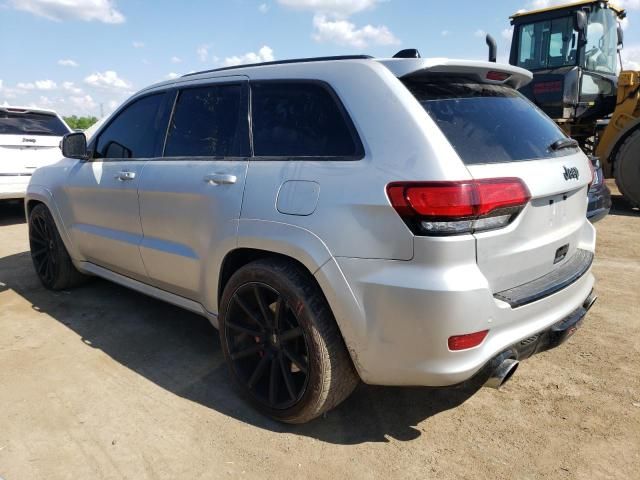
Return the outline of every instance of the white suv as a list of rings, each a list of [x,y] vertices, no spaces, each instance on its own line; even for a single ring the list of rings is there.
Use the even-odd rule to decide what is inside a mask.
[[[35,172],[26,199],[32,255],[37,272],[45,287],[61,290],[79,282],[85,274],[96,275],[207,316],[220,331],[222,348],[238,388],[257,407],[278,420],[295,423],[306,422],[345,400],[360,379],[368,384],[448,386],[483,374],[496,387],[513,373],[519,360],[560,343],[575,330],[594,300],[591,267],[596,233],[586,218],[588,184],[593,180],[589,160],[562,131],[514,89],[531,80],[530,72],[503,64],[435,59],[377,59],[351,56],[296,60],[220,69],[190,75],[141,90],[109,118],[86,145],[84,134],[69,134],[62,143],[65,160]]]
[[[0,106],[0,200],[7,199],[20,199],[24,197],[28,183],[35,169],[45,165],[51,164],[61,159],[59,144],[63,136],[71,131],[62,118],[53,111],[49,110],[21,107]]]

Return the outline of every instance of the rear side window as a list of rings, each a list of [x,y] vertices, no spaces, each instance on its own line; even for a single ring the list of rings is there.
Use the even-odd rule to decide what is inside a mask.
[[[344,109],[335,95],[326,85],[319,82],[252,82],[252,125],[254,148],[254,155],[259,156],[296,157],[332,157],[361,158],[363,150],[354,128]]]
[[[70,132],[70,131],[59,118],[55,115],[41,113],[29,112],[22,113],[14,112],[0,111],[0,134],[19,135],[33,135],[56,136],[62,136]]]
[[[226,157],[231,156],[244,157],[249,155],[248,110],[244,96],[244,91],[242,85],[218,85],[201,88],[186,89],[180,92],[169,127],[164,156],[209,156]]]
[[[551,144],[566,136],[552,120],[519,93],[509,87],[466,83],[453,83],[437,82],[431,83],[407,82],[406,86],[414,95],[442,131],[465,164],[482,164],[529,160],[565,155],[575,153],[575,149],[551,150]]]
[[[94,157],[108,159],[151,158],[159,155],[160,142],[165,131],[167,118],[166,93],[161,93],[147,96],[131,103],[121,111],[99,136]]]

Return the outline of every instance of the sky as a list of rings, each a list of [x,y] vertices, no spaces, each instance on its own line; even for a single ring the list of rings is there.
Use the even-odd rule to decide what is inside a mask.
[[[64,115],[107,115],[134,92],[151,84],[189,72],[236,64],[292,58],[365,53],[379,57],[389,57],[402,48],[417,48],[424,57],[443,57],[486,60],[485,32],[491,33],[499,43],[499,61],[507,61],[511,35],[509,16],[517,11],[570,2],[566,0],[444,0],[153,0],[0,0],[0,105],[36,106],[54,109]],[[640,0],[618,0],[617,4],[627,9],[629,17],[625,21],[625,67],[640,69]]]

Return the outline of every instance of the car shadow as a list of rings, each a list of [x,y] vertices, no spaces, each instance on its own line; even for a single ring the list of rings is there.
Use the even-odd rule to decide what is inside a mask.
[[[24,206],[22,201],[4,200],[0,200],[0,226],[4,226],[26,223]]]
[[[610,215],[625,216],[629,216],[633,217],[640,216],[640,209],[632,207],[630,203],[621,195],[617,194],[612,194],[611,197],[612,205],[609,213]]]
[[[51,292],[42,287],[33,270],[29,253],[25,252],[0,258],[0,285],[19,294],[38,312],[43,312],[77,333],[88,348],[99,349],[118,362],[168,391],[257,427],[275,432],[295,433],[338,445],[389,441],[389,437],[407,442],[422,435],[417,425],[425,419],[462,404],[479,389],[483,379],[477,379],[463,386],[444,389],[379,387],[360,385],[349,399],[323,417],[304,425],[285,425],[264,417],[240,399],[232,387],[220,347],[217,330],[204,318],[106,281],[96,279],[72,291]]]

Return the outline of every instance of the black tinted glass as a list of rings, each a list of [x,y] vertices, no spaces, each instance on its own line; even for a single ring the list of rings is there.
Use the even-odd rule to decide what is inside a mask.
[[[170,123],[167,141],[164,156],[249,156],[248,119],[248,113],[243,97],[242,85],[221,85],[189,89],[180,92],[173,117]]]
[[[258,156],[314,156],[347,157],[360,156],[362,148],[359,141],[355,141],[352,128],[337,103],[337,99],[323,86],[315,83],[289,82],[265,82],[252,85],[252,106],[254,153]]]
[[[148,96],[136,101],[125,108],[108,126],[100,135],[98,139],[95,158],[150,158],[157,155],[159,140],[164,137],[166,121],[165,93]]]
[[[567,149],[552,151],[550,147],[555,141],[566,137],[550,118],[520,94],[511,88],[502,86],[444,82],[430,83],[415,82],[405,84],[433,119],[452,145],[465,164],[484,164],[538,159],[575,153],[575,149]]]
[[[62,136],[69,133],[69,130],[57,116],[49,114],[37,113],[23,113],[0,111],[0,134],[19,135],[34,135],[57,136]]]

